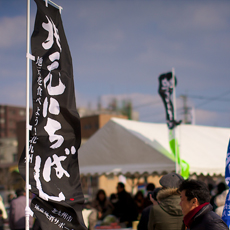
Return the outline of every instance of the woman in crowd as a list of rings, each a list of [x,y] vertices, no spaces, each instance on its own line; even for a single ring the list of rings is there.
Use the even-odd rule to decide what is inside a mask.
[[[111,203],[107,198],[105,191],[102,189],[101,189],[97,192],[95,200],[92,203],[92,207],[97,210],[98,214],[98,220],[102,220],[108,215],[112,213],[113,209],[113,207]]]
[[[134,200],[138,208],[138,213],[141,214],[143,210],[144,200],[144,196],[142,192],[142,191],[139,190],[134,197]]]

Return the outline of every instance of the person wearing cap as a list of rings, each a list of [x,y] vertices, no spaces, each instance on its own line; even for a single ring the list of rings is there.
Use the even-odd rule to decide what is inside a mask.
[[[153,205],[150,211],[149,218],[148,226],[148,230],[181,230],[183,223],[183,216],[181,208],[179,204],[180,202],[180,195],[178,189],[180,184],[184,181],[183,177],[178,174],[173,172],[163,176],[160,180],[159,182],[162,187],[162,189],[158,192],[157,197],[158,205]]]
[[[183,217],[184,215],[183,221],[185,226],[181,229],[198,230],[227,230],[228,228],[226,224],[216,213],[212,211],[214,209],[210,203],[210,197],[208,188],[204,182],[196,180],[186,180],[179,186],[179,190],[181,193],[181,198],[180,205],[182,209]]]

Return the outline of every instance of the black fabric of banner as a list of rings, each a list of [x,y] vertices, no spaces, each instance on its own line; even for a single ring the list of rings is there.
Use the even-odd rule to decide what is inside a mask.
[[[172,72],[168,72],[168,73],[161,74],[158,79],[159,81],[159,87],[158,92],[162,99],[165,107],[166,114],[166,118],[167,124],[169,129],[173,129],[175,126],[180,124],[182,122],[180,121],[175,121],[174,118],[174,109],[173,104],[171,98],[173,91],[173,79]],[[176,77],[174,77],[175,81],[175,87],[177,83]]]
[[[65,229],[69,230],[74,229],[79,225],[78,220],[77,218],[74,218],[76,215],[75,211],[71,208],[63,206],[53,202],[48,202],[43,200],[38,197],[37,197],[32,200],[31,205],[31,209],[36,213],[36,217],[38,221],[37,224],[41,227],[42,225],[42,229]]]
[[[78,229],[86,229],[83,220],[81,212],[84,201],[80,180],[78,160],[78,150],[80,146],[81,140],[80,119],[76,107],[73,76],[72,59],[64,31],[60,14],[58,9],[50,5],[46,8],[44,0],[35,0],[37,7],[37,13],[35,21],[34,30],[31,39],[31,50],[35,60],[32,64],[33,77],[32,82],[33,112],[30,122],[31,127],[29,145],[29,182],[31,186],[31,192],[36,195],[32,202],[32,208],[41,225],[41,229],[58,229],[63,228],[67,230]],[[19,172],[25,180],[25,150],[23,152],[19,162]],[[56,212],[59,212],[59,216]]]

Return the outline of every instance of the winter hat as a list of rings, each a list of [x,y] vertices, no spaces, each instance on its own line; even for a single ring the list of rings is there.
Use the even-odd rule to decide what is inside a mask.
[[[180,175],[174,172],[167,174],[162,177],[159,182],[160,183],[162,187],[169,188],[178,188],[181,182],[184,181],[183,177]]]

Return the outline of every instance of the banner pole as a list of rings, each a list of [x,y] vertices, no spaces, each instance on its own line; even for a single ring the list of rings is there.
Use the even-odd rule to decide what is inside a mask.
[[[28,55],[30,51],[30,0],[27,0],[27,51],[26,74],[26,78],[27,76],[26,85],[26,146],[25,144],[26,152],[26,200],[25,219],[25,229],[28,230],[29,230],[29,212],[26,211],[29,210],[29,78],[30,70],[29,66],[30,62],[30,59]]]
[[[177,115],[176,112],[176,95],[175,80],[175,70],[176,69],[172,68],[172,72],[173,86],[173,103],[174,107],[173,105],[174,109],[174,120],[176,121],[177,116],[175,115]],[[175,146],[175,152],[176,162],[175,160],[176,173],[179,173],[178,158],[177,148],[176,137],[176,125],[173,129],[173,133]]]

